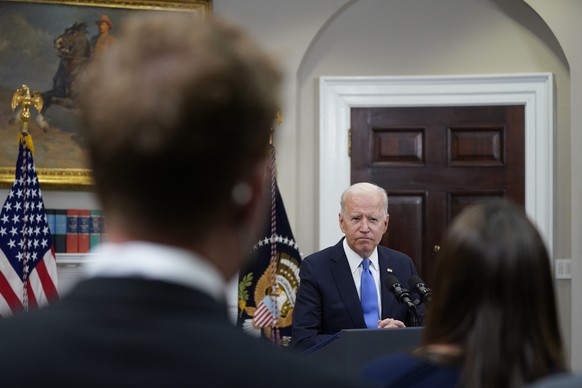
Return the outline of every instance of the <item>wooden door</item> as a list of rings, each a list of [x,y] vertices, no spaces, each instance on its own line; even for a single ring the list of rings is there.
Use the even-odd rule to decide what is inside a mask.
[[[430,286],[432,272],[442,236],[451,219],[465,206],[498,198],[508,198],[525,207],[525,152],[524,106],[426,107],[368,108],[351,108],[351,183],[366,181],[375,183],[385,188],[389,195],[389,226],[381,244],[403,252],[412,257],[421,277]],[[404,285],[408,279],[399,279]]]

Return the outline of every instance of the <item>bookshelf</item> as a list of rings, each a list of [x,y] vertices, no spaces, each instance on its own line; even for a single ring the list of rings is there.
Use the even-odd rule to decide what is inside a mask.
[[[55,253],[57,264],[68,265],[81,265],[86,263],[92,260],[95,255],[91,253]]]
[[[87,276],[86,264],[93,260],[96,254],[86,253],[55,253],[57,266],[58,280],[58,286],[59,294],[63,295],[69,291],[75,284]]]
[[[53,245],[56,254],[69,254],[73,256],[63,256],[63,260],[68,261],[72,261],[79,257],[74,254],[82,254],[89,253],[91,249],[101,243],[104,232],[104,220],[101,210],[97,209],[71,208],[64,209],[60,208],[55,209],[45,207],[46,217],[48,225],[51,231]]]

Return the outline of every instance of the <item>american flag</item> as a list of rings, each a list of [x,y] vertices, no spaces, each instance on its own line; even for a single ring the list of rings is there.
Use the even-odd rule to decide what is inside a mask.
[[[0,317],[7,317],[18,312],[36,308],[58,299],[57,284],[57,269],[50,230],[47,222],[44,205],[31,151],[32,147],[32,141],[28,133],[23,132],[21,136],[14,183],[5,201],[0,213]]]
[[[279,312],[277,307],[272,298],[266,295],[258,305],[253,318],[253,323],[256,327],[260,327],[273,326],[279,316]]]

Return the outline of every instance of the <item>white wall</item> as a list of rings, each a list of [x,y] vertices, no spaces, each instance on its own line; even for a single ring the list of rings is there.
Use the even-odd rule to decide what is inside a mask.
[[[571,206],[565,210],[571,212],[571,229],[564,232],[570,234],[571,240],[570,253],[572,260],[571,302],[571,349],[572,367],[578,371],[582,371],[582,241],[582,182],[580,169],[582,165],[582,154],[580,150],[582,146],[582,86],[582,50],[579,39],[582,29],[579,18],[582,14],[582,2],[574,0],[554,0],[550,2],[542,0],[525,0],[548,24],[558,39],[564,51],[570,67],[570,94],[572,108],[570,112],[571,129],[570,148],[570,163],[565,162],[557,166],[558,170],[562,168],[570,170],[571,200]],[[567,187],[559,187],[559,190],[567,190]],[[558,207],[563,206],[559,202]]]

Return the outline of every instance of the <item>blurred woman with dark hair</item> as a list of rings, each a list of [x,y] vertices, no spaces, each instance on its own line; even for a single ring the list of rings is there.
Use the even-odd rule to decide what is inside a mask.
[[[364,366],[362,375],[385,387],[469,387],[474,388],[521,387],[543,377],[566,370],[562,340],[559,328],[550,259],[542,237],[521,208],[507,201],[496,201],[468,207],[454,220],[447,233],[438,258],[432,286],[433,298],[426,315],[422,346],[411,354],[393,354],[371,361]]]

